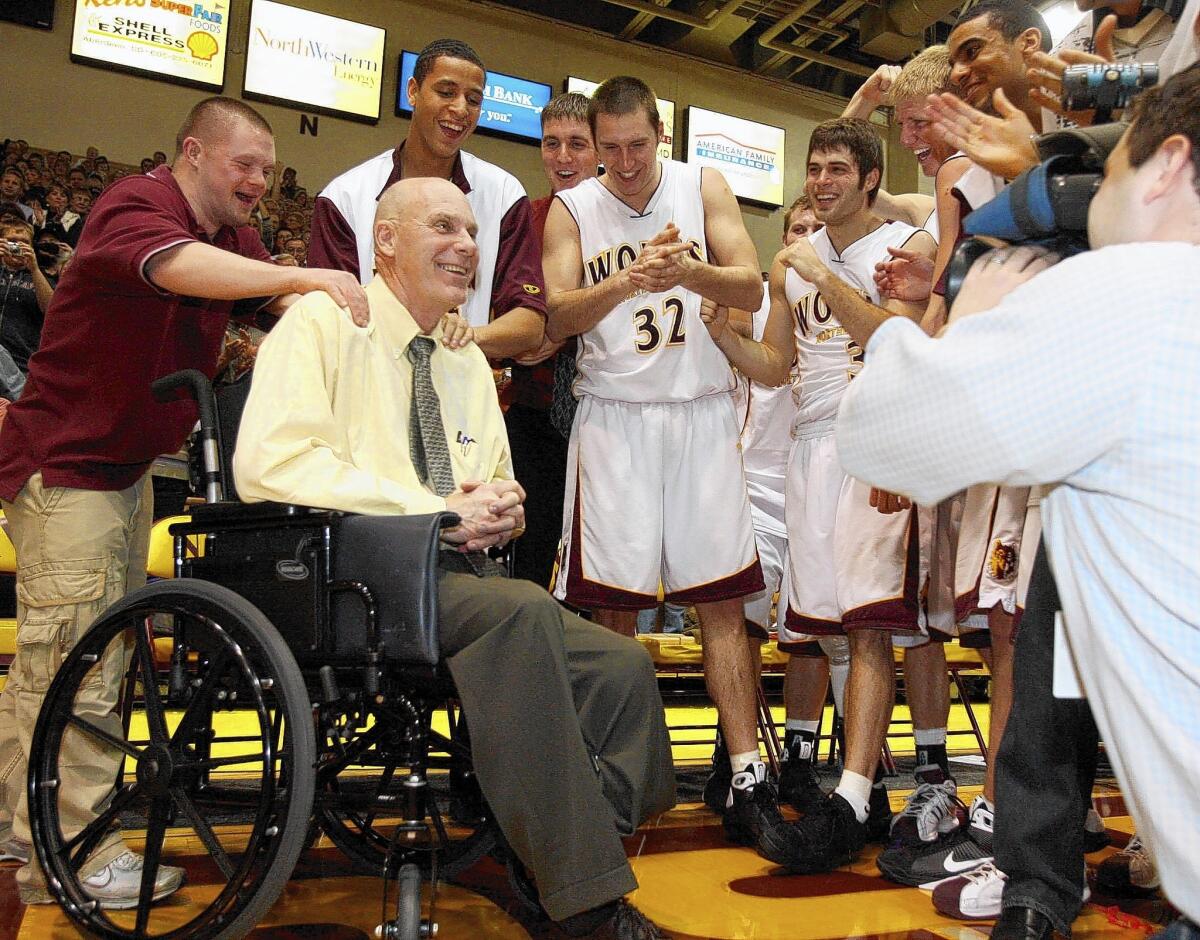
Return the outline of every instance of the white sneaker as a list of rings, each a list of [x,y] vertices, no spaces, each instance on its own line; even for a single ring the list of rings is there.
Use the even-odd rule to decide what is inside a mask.
[[[126,851],[94,874],[82,880],[81,884],[86,893],[100,903],[102,909],[113,910],[137,908],[144,861],[141,855]],[[155,878],[153,901],[158,901],[170,895],[182,885],[184,878],[184,870],[178,867],[160,864]]]
[[[1155,863],[1148,853],[1139,836],[1135,834],[1122,851],[1105,859],[1096,869],[1096,880],[1098,887],[1107,893],[1119,895],[1134,892],[1149,892],[1158,889],[1161,883]]]
[[[970,806],[968,814],[969,818],[968,832],[973,840],[990,854],[992,850],[994,817],[994,809],[991,803],[981,795],[975,797]]]
[[[908,797],[903,809],[893,817],[890,827],[890,838],[909,845],[932,842],[960,827],[967,819],[966,808],[957,797],[956,783],[952,778],[944,778],[937,780],[922,781]]]
[[[933,906],[943,916],[966,920],[993,919],[1000,915],[1002,895],[1007,876],[990,861],[962,875],[945,881],[935,887],[933,891]]]

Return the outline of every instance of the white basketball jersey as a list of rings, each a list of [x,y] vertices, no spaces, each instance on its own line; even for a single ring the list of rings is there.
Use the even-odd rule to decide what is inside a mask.
[[[797,408],[794,428],[799,430],[809,423],[835,419],[841,398],[849,382],[862,368],[862,351],[836,319],[813,285],[788,268],[785,277],[785,296],[795,318],[799,378],[793,386]],[[919,230],[904,223],[890,221],[846,247],[839,256],[830,241],[827,227],[808,237],[817,254],[828,268],[870,302],[880,306],[880,296],[873,277],[876,263],[890,258],[886,247],[901,247]]]
[[[731,366],[710,337],[700,317],[700,296],[682,287],[659,293],[636,292],[615,306],[595,327],[580,335],[577,357],[579,376],[574,386],[576,394],[627,402],[682,402],[733,389],[736,380]],[[660,184],[643,212],[636,213],[595,178],[558,194],[579,227],[584,271],[583,287],[592,286],[632,264],[645,244],[672,222],[701,259],[707,260],[700,167],[662,160]]]

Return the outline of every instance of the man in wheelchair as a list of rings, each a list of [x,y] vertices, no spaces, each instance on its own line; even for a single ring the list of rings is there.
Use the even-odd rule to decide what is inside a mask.
[[[655,926],[620,899],[637,886],[619,837],[675,803],[670,748],[651,660],[638,644],[570,614],[533,582],[506,579],[484,551],[521,534],[525,493],[513,478],[508,442],[490,368],[476,345],[455,349],[442,343],[442,316],[464,302],[477,261],[474,218],[462,191],[444,179],[416,178],[394,183],[379,200],[374,226],[376,277],[366,289],[371,317],[365,329],[327,313],[336,306],[328,294],[314,293],[299,301],[262,344],[233,462],[235,486],[243,499],[277,501],[372,515],[403,515],[452,511],[462,522],[443,532],[438,577],[440,642],[470,725],[472,760],[482,791],[511,847],[533,874],[545,912],[572,936],[658,937]]]

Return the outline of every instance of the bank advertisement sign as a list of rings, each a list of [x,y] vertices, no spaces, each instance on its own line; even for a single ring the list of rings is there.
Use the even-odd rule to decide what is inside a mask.
[[[484,99],[477,128],[478,132],[520,141],[540,143],[541,135],[540,115],[552,96],[551,85],[488,70],[485,74]],[[401,56],[397,92],[396,115],[411,115],[412,111],[407,95],[408,81],[412,77],[418,54],[410,51],[404,51]]]
[[[669,100],[656,98],[660,119],[663,125],[663,130],[657,150],[657,155],[662,159],[672,159],[674,154],[675,103]],[[569,76],[566,81],[565,88],[566,92],[578,92],[590,98],[595,90],[599,87],[599,83],[593,82],[574,76]]]
[[[386,30],[379,27],[301,9],[269,0],[253,0],[247,46],[244,96],[315,112],[326,113],[371,123],[379,120]]]
[[[687,109],[687,138],[685,161],[719,169],[737,197],[765,206],[778,207],[783,204],[785,131],[780,128],[692,106]]]
[[[223,89],[230,15],[230,0],[203,0],[199,2],[179,2],[175,0],[76,0],[71,51],[71,61],[102,66],[216,91]]]

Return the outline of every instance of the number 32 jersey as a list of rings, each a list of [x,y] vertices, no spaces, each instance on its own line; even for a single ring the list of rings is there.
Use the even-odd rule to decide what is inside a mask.
[[[661,293],[636,292],[619,303],[592,328],[581,335],[577,357],[579,376],[574,386],[576,395],[585,394],[608,400],[643,403],[685,402],[735,388],[735,376],[724,354],[716,346],[700,318],[701,296],[680,286]],[[632,265],[646,243],[673,221],[683,242],[690,242],[697,257],[707,260],[700,167],[673,161],[660,161],[662,172],[658,188],[642,213],[636,213],[595,178],[558,194],[579,227],[584,273],[583,287],[590,287]]]
[[[815,286],[788,267],[785,276],[785,297],[794,317],[797,346],[798,377],[792,388],[797,408],[793,429],[800,430],[812,423],[835,419],[842,396],[850,381],[862,368],[862,350],[835,318]],[[904,223],[889,221],[837,253],[825,227],[808,237],[817,255],[833,273],[871,303],[881,306],[879,292],[873,278],[876,262],[891,260],[886,247],[901,247],[919,230]]]

